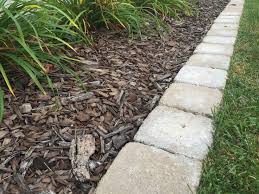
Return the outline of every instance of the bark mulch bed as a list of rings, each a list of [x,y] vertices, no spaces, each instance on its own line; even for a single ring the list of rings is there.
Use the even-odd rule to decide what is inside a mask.
[[[56,95],[50,92],[46,97],[42,95],[24,78],[20,78],[16,85],[16,99],[6,94],[6,110],[4,122],[0,126],[0,193],[37,193],[48,190],[54,193],[92,193],[99,180],[109,167],[123,145],[132,140],[135,133],[147,115],[156,105],[165,90],[173,80],[176,74],[206,33],[213,21],[223,9],[229,0],[197,0],[199,15],[185,18],[181,21],[168,20],[171,26],[170,33],[162,38],[155,36],[146,37],[142,40],[129,39],[126,35],[100,31],[95,33],[95,45],[91,48],[85,48],[78,46],[78,51],[83,63],[78,65],[77,72],[81,79],[82,83],[78,83],[74,77],[52,70],[51,75],[54,84],[57,89]],[[85,176],[81,176],[78,172],[85,162],[87,167]],[[76,160],[82,151],[89,154],[81,162]],[[84,86],[86,90],[83,90],[80,84]]]

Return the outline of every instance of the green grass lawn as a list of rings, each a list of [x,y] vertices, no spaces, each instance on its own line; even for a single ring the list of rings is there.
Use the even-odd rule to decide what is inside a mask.
[[[258,148],[259,140],[259,0],[246,0],[237,41],[235,47],[234,54],[231,61],[231,67],[229,71],[229,78],[224,93],[224,97],[222,105],[219,111],[214,117],[215,123],[214,143],[210,151],[207,159],[204,163],[204,169],[198,193],[210,194],[219,193],[243,193],[259,193],[259,146]]]

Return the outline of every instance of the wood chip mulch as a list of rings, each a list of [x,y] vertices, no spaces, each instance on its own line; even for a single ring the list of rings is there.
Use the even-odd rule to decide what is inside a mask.
[[[77,64],[77,73],[81,79],[81,83],[74,77],[53,69],[50,75],[56,88],[56,93],[50,92],[45,96],[40,93],[30,81],[21,76],[16,83],[16,97],[5,96],[5,105],[6,109],[4,121],[0,126],[0,193],[57,193],[61,194],[76,193],[93,193],[98,182],[109,167],[123,145],[132,140],[138,128],[148,114],[157,104],[162,94],[172,81],[179,70],[191,55],[195,48],[205,35],[213,21],[226,5],[229,0],[198,0],[198,16],[186,17],[181,21],[167,20],[171,27],[169,34],[160,39],[160,36],[150,36],[139,39],[131,39],[126,35],[104,31],[99,31],[94,33],[95,45],[91,48],[86,48],[80,45],[77,46],[77,51],[82,63]],[[81,162],[79,157],[81,153],[89,153]],[[86,167],[84,176],[81,173],[80,167]],[[74,142],[79,142],[78,146]]]

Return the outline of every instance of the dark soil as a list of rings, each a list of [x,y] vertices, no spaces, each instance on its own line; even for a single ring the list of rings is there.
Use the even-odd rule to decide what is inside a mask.
[[[16,86],[16,98],[6,95],[6,110],[4,122],[0,125],[0,193],[37,193],[48,189],[58,193],[93,193],[95,187],[114,159],[123,145],[127,142],[132,141],[134,135],[147,115],[156,105],[165,90],[173,80],[178,71],[190,56],[217,16],[223,9],[229,0],[198,0],[198,16],[186,17],[181,21],[167,20],[171,27],[170,33],[162,38],[156,36],[142,37],[142,40],[129,39],[126,35],[108,32],[96,32],[94,36],[96,44],[91,48],[85,48],[78,46],[78,51],[83,63],[78,65],[77,72],[81,79],[81,84],[73,77],[51,69],[51,75],[54,84],[57,89],[56,96],[50,92],[48,96],[43,96],[29,83]],[[82,134],[92,134],[95,138],[95,152],[91,157],[88,164],[92,180],[84,182],[77,181],[72,173],[69,155],[69,148],[73,138]],[[21,106],[25,107],[28,102],[26,111]],[[84,86],[86,90],[83,90],[80,84]]]

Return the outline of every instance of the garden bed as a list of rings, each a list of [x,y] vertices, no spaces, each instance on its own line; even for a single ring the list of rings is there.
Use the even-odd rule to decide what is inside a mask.
[[[90,48],[86,48],[80,45],[75,46],[82,63],[75,64],[80,82],[70,75],[64,74],[56,70],[50,64],[48,70],[55,86],[57,96],[50,90],[47,96],[42,95],[24,76],[14,75],[13,79],[19,80],[16,84],[15,98],[10,95],[5,95],[5,117],[0,129],[0,158],[1,162],[0,169],[0,192],[9,193],[35,193],[48,189],[58,193],[92,193],[96,185],[123,145],[127,142],[132,141],[134,135],[144,119],[158,102],[161,96],[181,67],[185,63],[209,28],[213,21],[226,5],[229,0],[198,0],[198,16],[186,17],[181,21],[167,20],[170,25],[170,32],[166,35],[161,37],[157,35],[143,36],[142,40],[136,39],[130,39],[127,35],[99,30],[94,33],[94,45]],[[73,175],[69,154],[70,143],[75,137],[83,134],[91,134],[95,140],[95,152],[90,158],[88,164],[91,175],[90,180],[85,182],[77,181]]]

